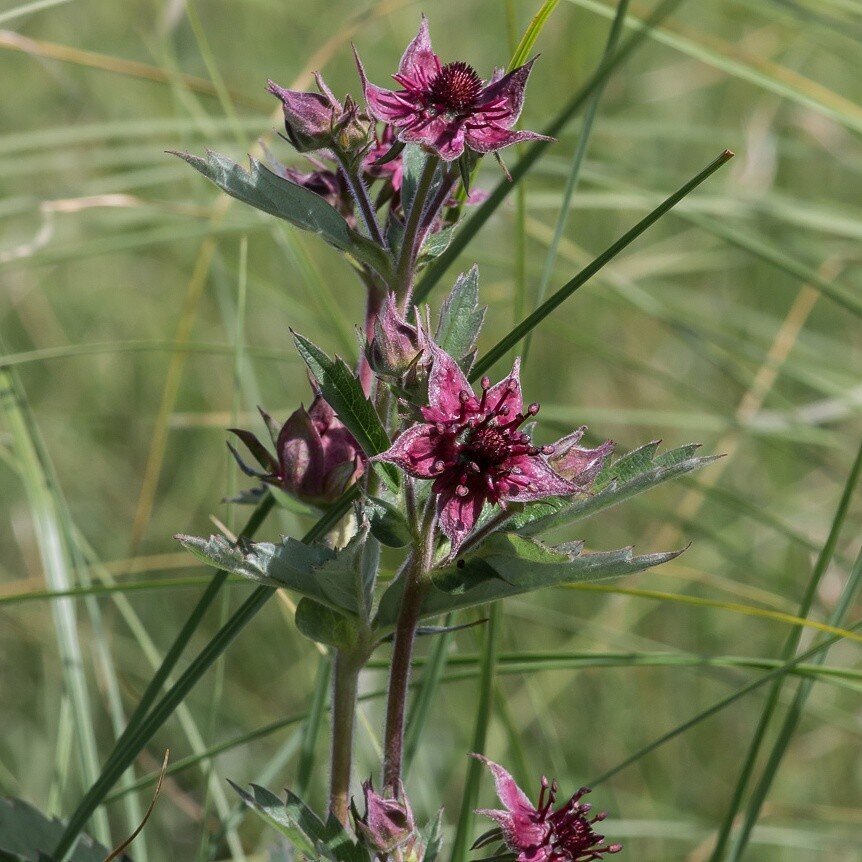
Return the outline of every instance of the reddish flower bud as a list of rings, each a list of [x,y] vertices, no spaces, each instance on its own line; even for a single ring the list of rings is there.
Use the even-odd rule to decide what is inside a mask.
[[[375,321],[373,338],[367,346],[366,353],[370,366],[378,375],[397,379],[402,377],[417,361],[423,352],[419,328],[407,323],[403,316],[399,313],[394,295],[390,293]]]
[[[245,464],[230,443],[229,448],[243,471],[283,490],[304,502],[314,505],[326,505],[336,500],[364,472],[365,458],[354,438],[322,397],[317,395],[307,412],[302,406],[293,413],[279,430],[268,414],[261,410],[275,444],[276,456],[271,455],[253,433],[240,429],[229,429],[243,441],[265,472],[256,471]]]
[[[268,82],[267,90],[282,101],[287,137],[297,150],[302,153],[332,147],[344,153],[350,153],[366,144],[368,140],[368,125],[355,102],[348,97],[343,105],[337,101],[319,73],[314,74],[320,93],[306,93],[283,88],[272,81]]]
[[[422,851],[411,808],[401,786],[400,791],[400,799],[381,795],[374,791],[371,779],[362,784],[366,811],[361,818],[354,806],[353,812],[357,834],[370,850],[375,854],[388,855],[397,849],[401,850],[400,857],[406,860],[410,859],[421,860]]]

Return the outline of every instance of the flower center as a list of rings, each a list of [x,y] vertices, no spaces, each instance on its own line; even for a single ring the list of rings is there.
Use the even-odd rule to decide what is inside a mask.
[[[459,61],[444,65],[430,82],[428,91],[431,103],[440,111],[444,113],[461,113],[470,109],[482,88],[482,81],[472,67],[467,63]]]
[[[477,462],[480,467],[495,465],[499,464],[507,458],[512,447],[512,442],[494,426],[484,426],[477,429],[470,438],[464,449],[465,456],[470,460]]]

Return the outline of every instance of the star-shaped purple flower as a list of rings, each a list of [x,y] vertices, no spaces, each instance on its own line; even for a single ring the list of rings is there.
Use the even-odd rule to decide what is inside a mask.
[[[431,46],[427,20],[423,15],[418,34],[403,54],[397,74],[392,77],[402,88],[393,92],[369,83],[358,54],[357,61],[369,113],[375,118],[396,128],[396,135],[400,141],[419,143],[449,162],[459,158],[467,147],[478,153],[488,153],[522,141],[551,139],[533,132],[513,130],[522,110],[525,88],[534,60],[506,74],[497,68],[490,81],[485,83],[468,63],[457,61],[443,65]]]
[[[494,777],[497,794],[506,809],[481,809],[476,812],[491,818],[499,824],[502,838],[510,850],[517,854],[517,862],[590,862],[601,859],[606,854],[616,854],[622,850],[622,844],[606,844],[604,836],[596,833],[592,827],[606,818],[605,812],[588,817],[592,805],[579,801],[591,790],[582,787],[560,809],[555,810],[557,786],[555,781],[550,783],[543,776],[538,803],[534,806],[509,773],[500,765],[478,754],[473,754],[488,767]]]
[[[428,381],[429,405],[421,410],[424,421],[407,429],[397,438],[391,448],[376,458],[396,464],[415,478],[433,479],[432,491],[436,494],[440,527],[456,551],[476,523],[485,503],[504,505],[509,501],[526,502],[553,496],[566,496],[581,491],[583,487],[562,477],[549,464],[547,458],[554,450],[552,446],[536,447],[520,426],[539,412],[539,404],[531,404],[524,410],[517,360],[509,377],[492,387],[487,377],[483,379],[481,396],[476,395],[456,361],[428,338],[428,350],[432,363]]]

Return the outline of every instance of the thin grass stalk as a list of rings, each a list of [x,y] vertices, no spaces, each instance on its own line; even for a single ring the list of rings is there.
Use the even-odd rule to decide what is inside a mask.
[[[768,729],[776,710],[784,676],[778,676],[771,688],[745,757],[726,812],[721,824],[711,856],[711,862],[720,862],[727,849],[733,827],[744,796],[752,776]],[[821,580],[833,558],[839,535],[847,515],[851,499],[862,470],[862,442],[857,453],[846,482],[826,540],[813,568],[800,603],[797,616],[807,619]],[[784,660],[789,659],[798,649],[803,628],[795,628],[789,633],[780,656]]]
[[[705,168],[666,199],[556,292],[482,356],[475,365],[471,373],[471,379],[478,379],[554,310],[574,293],[632,242],[675,206],[717,170],[733,157],[733,152],[726,150]]]
[[[479,677],[479,695],[476,712],[471,752],[479,754],[484,753],[493,710],[494,677],[496,669],[500,630],[502,615],[500,602],[492,604],[486,630]],[[461,805],[451,855],[451,862],[462,862],[466,857],[474,820],[473,815],[477,800],[482,767],[478,760],[471,759],[468,764]]]
[[[21,466],[21,475],[28,501],[45,579],[51,590],[70,589],[75,582],[69,550],[65,542],[61,522],[61,511],[35,424],[26,407],[26,403],[19,381],[11,370],[0,368],[0,402]],[[52,603],[51,609],[60,657],[64,688],[69,698],[76,736],[76,748],[84,782],[94,782],[98,775],[98,754],[89,689],[84,669],[85,661],[78,630],[75,604],[72,600],[62,599]],[[106,813],[100,810],[94,818],[94,833],[100,842],[110,845],[110,827]]]
[[[729,858],[733,862],[742,858],[767,796],[781,764],[790,742],[802,716],[806,701],[813,687],[813,681],[804,678],[800,683],[793,701],[786,715],[761,776],[752,794],[747,806],[744,818]],[[862,576],[862,551],[860,551],[853,569],[836,606],[829,618],[830,625],[841,625],[848,610],[857,594]],[[822,664],[827,656],[827,650],[823,650],[812,661],[816,664]]]
[[[589,786],[597,786],[677,737],[736,702],[743,697],[766,684],[782,678],[798,665],[812,658],[843,638],[839,635],[831,635],[819,644],[783,663],[757,680],[744,686],[731,695],[719,701],[646,745],[614,767],[588,782]],[[862,628],[862,619],[849,626],[848,630],[855,632]]]
[[[263,607],[275,592],[274,588],[258,587],[210,641],[147,716],[140,706],[130,721],[126,733],[116,745],[99,778],[81,801],[72,816],[54,852],[58,862],[65,862],[90,814],[99,806],[118,777],[183,700],[199,679],[246,625]],[[156,697],[206,610],[227,578],[227,572],[219,571],[212,579],[204,596],[199,602],[145,693],[148,709]],[[317,521],[302,539],[307,543],[322,537],[347,513],[356,495],[355,485]],[[250,538],[266,517],[274,503],[270,494],[256,508],[242,535]]]
[[[594,123],[597,116],[600,102],[608,79],[604,78],[596,87],[590,97],[585,110],[579,138],[562,196],[561,206],[555,226],[553,236],[545,260],[535,300],[536,306],[540,306],[544,300],[556,260],[558,248],[568,220],[572,197],[578,185],[581,170],[588,148]],[[600,63],[605,63],[611,58],[616,50],[629,4],[629,0],[620,0],[609,33],[607,41]],[[532,332],[525,340],[522,353],[522,361],[526,363],[532,340]]]

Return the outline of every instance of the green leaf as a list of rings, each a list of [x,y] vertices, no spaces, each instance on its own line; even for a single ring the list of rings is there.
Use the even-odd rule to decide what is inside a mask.
[[[336,356],[334,360],[310,341],[297,333],[293,333],[297,349],[318,382],[325,400],[330,404],[369,458],[383,452],[390,447],[390,441],[377,412],[370,400],[365,395],[356,377],[343,360]],[[391,465],[383,465],[382,473],[397,490],[397,474]]]
[[[356,646],[358,639],[358,623],[356,617],[349,617],[309,598],[302,598],[298,604],[295,615],[295,623],[299,631],[311,640],[346,651]]]
[[[491,535],[476,552],[458,559],[456,563],[434,572],[422,606],[421,617],[426,618],[532,591],[540,588],[588,581],[592,582],[634,573],[661,564],[677,557],[682,551],[664,552],[635,556],[631,547],[609,551],[583,553],[581,543],[570,543],[553,548],[535,540],[512,533],[497,533]],[[375,626],[380,634],[385,634],[394,625],[404,584],[400,579],[392,583],[381,598]]]
[[[420,249],[418,260],[418,265],[424,265],[444,253],[450,244],[457,226],[456,224],[452,224],[428,235]]]
[[[442,304],[435,340],[438,345],[461,364],[473,354],[486,312],[486,306],[479,306],[479,295],[478,290],[479,270],[475,264],[468,272],[459,275],[451,291]]]
[[[373,536],[385,546],[397,548],[404,547],[410,543],[412,537],[410,528],[402,511],[392,503],[378,497],[368,496],[365,503],[365,513],[370,523],[370,529]]]
[[[553,528],[590,517],[598,512],[618,504],[671,479],[712,463],[721,456],[693,456],[699,444],[684,445],[656,457],[657,441],[632,451],[604,469],[596,479],[593,493],[575,500],[556,498],[527,505],[523,511],[514,517],[508,526],[523,535],[535,535]]]
[[[421,833],[423,842],[426,848],[423,858],[423,862],[435,862],[442,846],[443,834],[443,809],[441,808],[438,812],[435,818],[428,823]]]
[[[270,826],[282,834],[302,857],[312,860],[318,858],[314,839],[310,837],[300,825],[295,810],[288,807],[287,803],[268,790],[255,784],[251,785],[251,794],[228,779],[228,781],[246,805]]]
[[[189,552],[211,566],[240,575],[261,584],[273,587],[284,587],[335,609],[357,615],[358,609],[353,572],[340,561],[330,565],[340,555],[327,547],[306,545],[289,537],[284,538],[281,544],[265,543],[242,543],[236,546],[222,536],[212,535],[208,539],[178,534],[177,539]],[[340,554],[353,553],[349,546]]]
[[[25,801],[7,797],[0,797],[0,860],[24,860],[30,862],[49,859],[64,830],[64,824],[56,818],[49,818]],[[67,862],[102,862],[108,856],[110,851],[83,834]],[[119,858],[129,860],[128,855]]]
[[[391,262],[386,252],[370,240],[351,228],[341,214],[320,196],[277,175],[253,158],[249,158],[249,171],[224,155],[207,150],[206,158],[180,152],[173,152],[222,189],[225,193],[266,213],[282,218],[298,228],[317,234],[328,243],[368,264],[385,276],[391,270]]]

